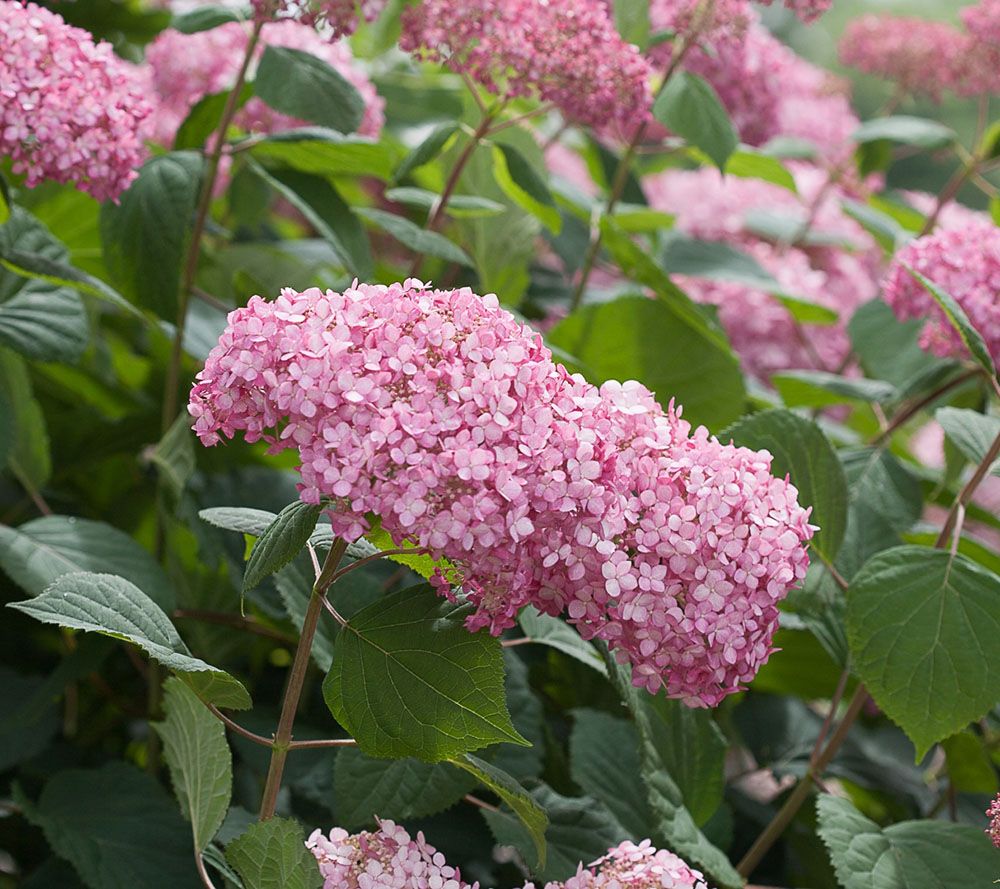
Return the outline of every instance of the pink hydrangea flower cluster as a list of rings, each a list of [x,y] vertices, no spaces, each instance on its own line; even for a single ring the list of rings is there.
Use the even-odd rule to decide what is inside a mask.
[[[306,845],[316,858],[324,881],[324,889],[478,889],[479,883],[470,884],[462,880],[459,870],[448,865],[443,855],[425,840],[423,833],[418,833],[415,839],[401,826],[389,820],[380,820],[378,831],[364,832],[353,835],[340,828],[334,828],[327,836],[317,829],[308,838]]]
[[[561,887],[565,889],[707,889],[707,884],[702,873],[692,868],[676,855],[666,850],[656,850],[647,839],[638,844],[626,840],[610,850],[607,855],[585,868],[581,865],[576,875],[562,883],[549,883],[546,889]]]
[[[304,501],[329,501],[334,533],[353,541],[368,529],[367,514],[374,513],[395,541],[411,541],[454,567],[435,581],[444,596],[457,581],[476,610],[467,621],[471,630],[486,626],[495,634],[513,625],[519,609],[530,602],[550,614],[565,612],[587,638],[600,636],[633,668],[633,682],[698,705],[714,705],[753,676],[767,657],[777,621],[776,604],[805,573],[811,527],[792,486],[769,475],[770,456],[716,443],[702,428],[694,433],[673,409],[664,412],[640,383],[606,383],[599,389],[555,364],[540,338],[499,307],[496,296],[479,297],[467,289],[437,292],[412,279],[395,285],[356,285],[343,293],[285,290],[274,303],[255,298],[235,313],[197,380],[189,406],[196,432],[206,446],[242,431],[247,441],[267,440],[275,450],[298,448]]]
[[[169,29],[161,33],[148,47],[146,57],[152,88],[157,98],[156,109],[144,128],[145,136],[158,144],[171,145],[178,128],[195,104],[205,96],[229,89],[234,85],[250,36],[243,24],[231,22],[209,30],[188,34]],[[327,62],[355,86],[364,100],[365,110],[359,130],[360,134],[377,138],[384,123],[384,102],[363,70],[355,63],[349,46],[344,42],[330,43],[309,26],[293,21],[269,22],[264,26],[256,56],[257,61],[267,46],[285,47],[310,53]],[[233,124],[249,132],[273,133],[301,126],[303,122],[275,111],[254,96],[236,114]]]
[[[938,101],[945,90],[967,93],[969,89],[969,56],[972,46],[968,34],[945,22],[879,14],[869,14],[854,20],[846,28],[839,45],[841,63],[869,74],[893,81],[901,92],[912,94],[924,94]]]
[[[789,312],[773,294],[739,282],[698,279],[678,275],[677,282],[694,300],[719,307],[720,320],[747,372],[765,380],[774,372],[794,368],[835,369],[850,349],[845,325],[856,307],[877,295],[881,269],[881,251],[871,236],[841,210],[838,189],[824,189],[826,174],[814,167],[801,165],[794,168],[799,194],[761,180],[722,177],[712,168],[690,171],[672,170],[644,179],[644,186],[652,207],[676,215],[676,230],[695,239],[727,242],[752,256],[778,283],[785,292],[836,310],[842,321],[822,328],[805,327],[816,334],[804,338]],[[759,238],[748,225],[759,210],[802,222],[812,213],[810,232],[827,240],[848,245],[850,249],[822,246],[784,246]]]
[[[982,336],[994,361],[1000,361],[1000,301],[996,298],[1000,289],[1000,230],[988,218],[970,220],[960,228],[946,228],[924,237],[913,240],[898,252],[891,265],[883,285],[884,298],[901,319],[928,318],[920,339],[921,346],[940,356],[966,357],[968,353],[959,334],[927,291],[907,270],[906,265],[919,272],[949,293],[964,310],[971,323]]]
[[[25,175],[28,188],[47,180],[72,184],[100,200],[116,199],[135,177],[145,155],[138,128],[151,109],[142,96],[141,81],[132,67],[115,56],[110,43],[95,44],[89,32],[66,24],[60,16],[35,4],[12,0],[0,4],[0,155],[11,158],[14,171]]]
[[[269,19],[278,17],[291,18],[305,25],[317,28],[331,40],[354,33],[359,22],[359,17],[371,22],[380,15],[388,0],[252,0],[255,17]]]
[[[401,47],[432,60],[444,62],[455,71],[464,72],[493,93],[506,97],[537,96],[556,105],[567,117],[587,125],[600,126],[634,120],[646,115],[651,101],[648,64],[637,48],[624,42],[616,30],[604,0],[462,0],[426,0],[404,11]]]
[[[991,820],[986,832],[995,847],[1000,848],[1000,793],[992,802],[986,812],[987,817]]]
[[[682,35],[689,40],[740,39],[756,17],[749,0],[651,0],[649,7],[650,22],[654,32],[672,32]],[[823,14],[832,5],[832,0],[784,0],[784,5],[807,23]],[[760,0],[765,5],[771,5],[775,0]]]

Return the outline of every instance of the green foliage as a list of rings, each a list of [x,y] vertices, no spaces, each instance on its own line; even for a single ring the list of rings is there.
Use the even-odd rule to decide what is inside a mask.
[[[246,889],[318,889],[324,884],[316,860],[305,847],[305,836],[302,827],[292,819],[274,818],[250,826],[245,832],[230,842],[226,848],[226,860],[239,873]]]
[[[545,182],[522,153],[510,145],[501,143],[493,146],[494,175],[498,184],[505,194],[519,206],[536,217],[554,234],[559,234],[562,224],[561,218],[556,208],[554,199]]]
[[[264,579],[290,562],[305,546],[314,530],[323,506],[319,504],[307,504],[297,500],[285,507],[259,537],[251,550],[244,575],[242,588],[244,593],[254,588]]]
[[[513,727],[505,702],[500,644],[483,632],[472,634],[463,627],[464,608],[440,600],[428,587],[399,591],[360,611],[343,628],[330,671],[324,683],[324,695],[334,717],[355,737],[361,750],[375,757],[415,757],[426,762],[438,762],[500,742],[528,744]]]
[[[736,149],[739,141],[738,136],[715,90],[707,81],[693,73],[681,71],[669,80],[658,96],[653,107],[653,116],[671,131],[683,137],[710,157],[720,170],[724,170],[728,159]]]

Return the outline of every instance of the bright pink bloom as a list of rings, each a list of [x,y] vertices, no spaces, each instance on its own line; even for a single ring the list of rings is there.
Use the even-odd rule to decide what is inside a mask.
[[[784,5],[797,15],[799,18],[808,23],[814,20],[822,15],[831,8],[833,0],[784,0]],[[770,5],[774,0],[761,0],[766,5]]]
[[[233,88],[249,39],[249,34],[242,24],[234,22],[190,35],[172,30],[163,31],[148,48],[146,55],[152,86],[158,98],[157,108],[145,127],[147,138],[164,145],[172,144],[178,128],[195,104],[205,96]],[[349,46],[343,41],[332,43],[318,35],[312,28],[297,22],[285,21],[266,23],[255,58],[259,60],[266,46],[286,47],[307,52],[325,61],[333,67],[358,90],[365,102],[365,111],[359,130],[360,134],[377,138],[384,122],[384,102],[363,70],[355,63]],[[258,98],[251,98],[236,114],[233,124],[249,132],[272,133],[302,126],[304,122],[276,112]]]
[[[257,18],[292,18],[302,24],[318,28],[331,40],[351,34],[356,30],[360,16],[367,21],[372,21],[380,15],[388,0],[251,0]]]
[[[648,64],[636,47],[625,43],[615,29],[605,3],[600,0],[426,0],[404,11],[401,47],[432,60],[445,62],[453,70],[466,73],[491,92],[505,97],[534,96],[556,104],[567,117],[588,125],[601,126],[633,120],[646,114],[650,101]]]
[[[134,68],[114,55],[110,43],[95,44],[90,33],[65,23],[60,16],[36,5],[13,0],[0,4],[0,155],[12,158],[14,172],[25,174],[28,188],[47,180],[71,184],[101,200],[116,199],[135,177],[145,155],[137,130],[150,109],[141,94],[141,81]]]
[[[327,837],[318,829],[308,837],[306,845],[316,858],[324,881],[324,889],[478,889],[479,883],[469,884],[462,879],[459,870],[448,865],[440,852],[426,842],[423,833],[418,833],[415,839],[402,827],[389,820],[381,820],[377,831],[363,832],[353,835],[340,828],[334,828]]]
[[[749,0],[650,0],[649,9],[650,24],[654,32],[672,32],[683,36],[688,39],[711,40],[742,38],[751,23],[758,20]],[[784,5],[805,21],[813,21],[830,7],[832,0],[784,0]],[[775,0],[761,0],[766,5],[771,5]]]
[[[1000,289],[1000,229],[985,217],[956,229],[941,229],[930,235],[913,240],[897,253],[883,285],[884,296],[899,318],[928,318],[920,339],[921,346],[940,356],[966,357],[968,353],[959,334],[928,292],[904,267],[909,265],[949,293],[959,304],[983,339],[994,360],[1000,363],[1000,301],[996,298]]]
[[[753,674],[766,657],[777,618],[761,600],[777,601],[803,574],[811,528],[789,484],[766,476],[771,457],[723,446],[658,406],[648,390],[636,382],[595,387],[555,365],[538,336],[501,309],[495,296],[479,297],[469,290],[436,291],[412,279],[392,286],[356,285],[344,293],[287,290],[272,304],[257,297],[235,312],[190,395],[195,430],[206,446],[242,431],[247,441],[267,440],[274,450],[298,448],[304,501],[328,501],[334,533],[354,541],[368,529],[366,514],[375,513],[394,540],[416,543],[455,568],[435,581],[444,596],[456,582],[477,610],[467,621],[471,630],[486,626],[495,634],[513,625],[519,609],[529,602],[550,613],[566,611],[586,636],[602,636],[636,666],[635,683],[711,706]],[[702,596],[700,590],[720,575],[730,579],[720,595]],[[644,625],[669,611],[672,619],[644,636]],[[683,529],[674,534],[673,515],[683,516]],[[672,620],[679,607],[687,617]]]
[[[962,68],[969,46],[968,36],[948,23],[908,17],[870,14],[854,20],[848,25],[840,41],[840,58],[842,63],[864,72],[895,82],[899,89],[908,93],[923,93],[937,100],[944,91],[957,89],[962,77]]]
[[[666,850],[656,850],[647,839],[638,844],[626,840],[610,850],[607,855],[585,868],[581,865],[577,873],[563,884],[549,884],[546,889],[561,887],[565,889],[708,889],[703,875],[674,854]]]
[[[987,810],[986,814],[990,819],[990,824],[986,831],[995,847],[1000,848],[1000,793],[992,802]]]

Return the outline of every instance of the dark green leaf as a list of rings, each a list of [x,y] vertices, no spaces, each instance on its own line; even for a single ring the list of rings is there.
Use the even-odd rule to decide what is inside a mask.
[[[865,122],[853,134],[852,141],[862,144],[879,140],[885,140],[930,150],[947,147],[956,141],[956,134],[952,129],[938,122],[910,116],[900,115],[877,118]]]
[[[846,480],[841,463],[835,451],[816,423],[786,410],[768,410],[745,418],[718,435],[721,441],[732,440],[738,445],[758,450],[767,450],[773,455],[772,474],[780,478],[788,474],[799,492],[799,504],[813,507],[810,522],[820,528],[810,544],[830,562],[836,557],[846,529],[848,496]]]
[[[0,395],[9,411],[8,432],[12,439],[7,446],[6,466],[28,491],[36,491],[48,481],[52,471],[49,440],[45,419],[40,406],[33,396],[32,385],[24,359],[13,351],[0,347]]]
[[[137,178],[121,196],[119,203],[107,202],[102,207],[100,221],[105,263],[114,281],[131,302],[150,309],[160,317],[172,323],[176,321],[181,270],[201,181],[202,159],[197,152],[181,151],[153,157],[143,165]]]
[[[158,469],[167,487],[175,499],[179,500],[196,468],[196,460],[194,446],[194,435],[191,429],[191,421],[186,411],[180,414],[150,454],[150,460]]]
[[[467,753],[449,761],[472,775],[484,786],[501,799],[504,804],[515,814],[527,836],[535,854],[533,864],[540,870],[546,866],[547,853],[546,832],[549,820],[544,807],[513,778],[489,763]],[[506,815],[508,821],[512,820]]]
[[[493,216],[506,211],[506,207],[498,202],[472,195],[451,195],[445,210],[449,215],[459,218],[473,218]],[[441,196],[431,191],[413,187],[397,187],[386,191],[384,196],[387,200],[424,209],[429,211],[437,205]]]
[[[562,221],[554,200],[544,179],[519,150],[509,144],[500,143],[493,145],[494,175],[497,183],[506,195],[517,205],[540,220],[553,234],[558,234],[561,229]]]
[[[42,829],[49,844],[55,853],[71,862],[83,881],[92,889],[198,889],[201,885],[194,867],[190,832],[173,803],[154,778],[123,762],[112,762],[98,769],[61,771],[49,780],[36,804],[22,799],[25,817]]]
[[[499,742],[528,744],[513,727],[505,702],[500,642],[483,631],[471,634],[462,624],[466,609],[440,599],[426,586],[393,593],[355,615],[339,633],[332,667],[324,685],[324,695],[333,715],[358,742],[360,749],[376,758],[412,756],[427,762],[437,762]]]
[[[946,757],[949,780],[957,792],[995,795],[998,789],[997,772],[991,761],[988,749],[983,740],[969,729],[944,740],[941,745]]]
[[[0,525],[0,567],[29,595],[38,596],[58,578],[68,573],[86,571],[102,571],[119,575],[139,587],[160,607],[168,610],[174,607],[175,596],[167,576],[152,555],[131,537],[120,530],[100,521],[64,516],[48,516],[32,520],[13,529]]]
[[[850,378],[823,371],[794,370],[774,374],[771,381],[788,407],[802,406],[817,407],[853,401],[870,402],[887,402],[895,399],[899,393],[893,385],[884,381],[861,378]]]
[[[730,350],[718,347],[712,334],[706,333],[704,324],[696,327],[664,301],[638,296],[627,296],[603,303],[585,306],[554,327],[548,334],[548,341],[579,359],[588,378],[598,384],[609,379],[623,380],[636,379],[648,386],[663,403],[672,398],[684,406],[685,417],[693,423],[718,428],[734,421],[743,413],[745,393],[737,359]]]
[[[840,884],[846,889],[952,889],[959,887],[990,886],[996,878],[996,852],[982,831],[972,826],[939,821],[904,821],[883,829],[856,810],[849,800],[824,794],[818,799],[819,834],[828,849]]]
[[[245,889],[318,889],[324,884],[316,858],[306,847],[304,829],[294,820],[282,818],[273,818],[252,825],[241,835],[228,844],[225,851],[226,860],[238,872],[244,883]]]
[[[881,300],[873,300],[859,307],[850,320],[848,328],[852,346],[868,376],[900,386],[936,363],[935,359],[920,348],[917,341],[924,322],[918,319],[905,322],[897,320],[891,308]]]
[[[961,305],[949,294],[939,286],[917,271],[903,264],[907,270],[932,296],[957,332],[973,358],[992,376],[996,376],[996,368],[990,353],[980,333],[972,324]]]
[[[370,825],[375,817],[403,820],[435,814],[452,806],[475,786],[476,780],[466,772],[447,762],[433,764],[410,758],[391,760],[371,758],[355,748],[347,748],[337,754],[334,771],[336,810],[339,823],[350,830]]]
[[[382,210],[371,208],[359,208],[357,212],[359,216],[386,232],[405,246],[418,254],[438,257],[448,261],[470,266],[474,264],[465,251],[441,234],[420,227],[408,219]]]
[[[242,9],[229,6],[207,6],[194,9],[182,14],[174,15],[170,23],[170,27],[185,34],[191,34],[211,29],[228,22],[244,21],[250,18],[251,10],[247,7]]]
[[[865,503],[885,519],[892,528],[901,532],[909,529],[919,517],[923,509],[923,499],[919,481],[892,453],[874,447],[840,452],[853,501]]]
[[[355,132],[363,119],[365,104],[357,89],[327,62],[307,52],[295,49],[271,45],[266,47],[259,63],[254,85],[256,95],[274,109],[284,114],[345,133]]]
[[[935,412],[935,418],[944,430],[946,435],[959,449],[966,458],[974,464],[979,464],[985,457],[993,443],[1000,434],[1000,418],[990,415],[986,415],[973,410],[945,407]],[[1000,463],[994,463],[991,470],[994,475],[1000,474]]]
[[[686,71],[681,71],[674,74],[656,99],[653,108],[653,116],[667,128],[707,154],[720,170],[724,170],[728,159],[736,149],[739,140],[732,123],[714,88],[701,77]]]
[[[440,124],[415,148],[402,160],[393,177],[393,181],[398,183],[404,180],[410,173],[434,159],[442,152],[449,141],[460,130],[457,123],[448,122]]]
[[[309,127],[274,133],[255,143],[250,150],[250,155],[267,166],[287,167],[305,173],[323,177],[347,175],[374,177],[387,181],[391,174],[394,154],[387,145],[375,142],[365,137],[343,134],[334,130],[317,127]]]
[[[525,635],[534,642],[551,647],[571,657],[604,675],[608,674],[601,656],[590,642],[583,640],[578,632],[559,618],[544,614],[529,605],[520,612],[518,621]]]
[[[261,581],[289,563],[305,546],[316,525],[323,508],[322,504],[308,504],[296,500],[284,508],[257,540],[250,554],[244,574],[242,589],[244,593],[256,587]]]
[[[1000,577],[962,555],[916,546],[902,546],[875,555],[852,580],[847,595],[848,636],[855,670],[881,708],[911,737],[920,759],[930,746],[984,715],[1000,698],[1000,673],[987,667],[1000,659],[1000,613],[996,606],[1000,592]]]
[[[193,107],[181,124],[174,139],[173,150],[201,149],[218,128],[231,92],[228,88],[227,90],[203,96]],[[253,84],[244,83],[237,101],[236,109],[242,107],[253,95]]]
[[[251,705],[250,697],[242,684],[230,675],[192,656],[166,615],[145,593],[123,578],[107,574],[76,572],[63,575],[38,596],[28,601],[9,603],[8,607],[17,609],[45,623],[106,635],[136,644],[154,659],[175,672],[202,698],[223,707],[243,710]]]
[[[183,814],[191,822],[195,847],[199,853],[205,849],[217,833],[228,811],[232,788],[232,756],[226,740],[224,726],[179,678],[171,677],[164,685],[164,721],[152,725],[163,741],[164,757],[169,767],[174,791]]]
[[[243,507],[217,507],[202,510],[198,513],[201,519],[216,527],[257,537],[261,536],[277,517],[276,513],[265,510]]]
[[[4,667],[0,667],[0,694],[4,703],[4,711],[0,721],[0,771],[3,771],[44,751],[60,729],[60,715],[56,700],[52,692],[40,701],[39,694],[47,689],[48,684],[43,677],[22,676]]]
[[[699,240],[672,233],[666,240],[661,255],[661,264],[667,273],[724,281],[730,281],[770,292],[781,290],[781,285],[749,254],[722,242]]]

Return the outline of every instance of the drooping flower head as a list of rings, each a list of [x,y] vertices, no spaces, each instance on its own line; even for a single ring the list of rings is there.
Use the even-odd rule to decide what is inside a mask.
[[[1000,849],[1000,794],[992,801],[985,815],[991,820],[986,832],[995,846]]]
[[[938,100],[943,92],[956,89],[961,83],[964,60],[969,48],[968,36],[948,23],[909,17],[869,14],[853,20],[846,28],[839,45],[841,62],[860,71],[892,81],[902,93],[923,94]]]
[[[361,18],[371,22],[380,15],[388,0],[252,0],[255,16],[266,20],[274,18],[291,18],[302,24],[317,28],[331,40],[354,33]]]
[[[146,137],[162,145],[171,145],[180,125],[197,102],[206,96],[233,88],[249,41],[249,34],[243,23],[231,22],[209,30],[188,34],[169,29],[161,33],[148,47],[146,57],[151,84],[157,98],[156,109],[144,128]],[[264,24],[255,58],[257,62],[267,46],[285,47],[310,53],[327,62],[356,88],[364,100],[365,109],[358,133],[377,138],[384,122],[384,102],[365,73],[355,62],[349,47],[344,41],[332,43],[322,38],[313,28],[295,21],[286,20]],[[254,96],[236,114],[233,124],[249,132],[273,133],[301,126],[303,122],[275,111]]]
[[[647,112],[650,100],[648,64],[636,47],[625,43],[615,29],[606,4],[598,0],[425,0],[403,12],[402,48],[448,65],[452,70],[466,73],[492,93],[506,97],[534,96],[555,104],[567,117],[587,125],[603,125],[641,118]]]
[[[581,865],[577,873],[563,884],[549,884],[546,889],[562,885],[566,889],[708,889],[703,875],[674,854],[666,850],[656,850],[647,839],[637,844],[627,840],[613,848],[602,858],[586,867]]]
[[[921,346],[940,356],[967,357],[968,353],[960,335],[926,289],[907,270],[907,266],[919,272],[950,294],[964,310],[974,328],[981,334],[994,361],[1000,361],[1000,300],[996,297],[1000,289],[1000,230],[987,217],[970,220],[960,228],[943,228],[930,235],[913,240],[899,251],[893,261],[883,285],[884,298],[901,319],[928,318],[919,338]]]
[[[273,304],[256,297],[234,313],[192,391],[189,408],[199,437],[207,446],[241,431],[248,441],[267,440],[274,450],[298,449],[303,500],[328,503],[333,532],[350,541],[362,536],[373,512],[396,542],[411,541],[452,565],[435,579],[440,593],[451,596],[454,582],[477,608],[467,625],[498,633],[514,624],[517,612],[528,602],[554,615],[565,610],[589,637],[601,635],[632,664],[656,665],[657,675],[636,666],[635,683],[711,706],[754,672],[770,649],[759,641],[776,627],[776,615],[760,610],[758,587],[774,602],[802,577],[811,529],[790,485],[765,475],[771,458],[763,453],[741,470],[750,453],[719,445],[701,429],[694,435],[673,409],[665,412],[639,383],[606,383],[599,389],[555,364],[537,334],[518,323],[491,294],[483,299],[467,289],[439,292],[411,279],[399,285],[356,285],[343,293],[285,290]],[[670,608],[686,614],[642,639],[643,621],[659,621]],[[733,583],[708,599],[699,590],[720,572]],[[679,536],[671,533],[674,515],[685,517]],[[741,610],[741,599],[754,602],[752,616]],[[733,641],[742,626],[749,643]]]
[[[96,44],[88,32],[65,23],[59,15],[33,4],[14,0],[0,4],[0,155],[12,159],[15,172],[25,174],[28,188],[47,180],[72,184],[100,200],[116,199],[134,178],[145,154],[137,129],[150,110],[141,93],[141,81],[134,68],[115,56],[109,43]]]
[[[479,883],[470,884],[462,880],[459,870],[448,865],[443,855],[427,842],[421,832],[414,838],[402,827],[389,820],[380,820],[378,831],[364,832],[353,835],[340,828],[334,828],[327,836],[317,829],[307,840],[306,845],[316,858],[324,881],[324,889],[436,889],[478,889]]]

